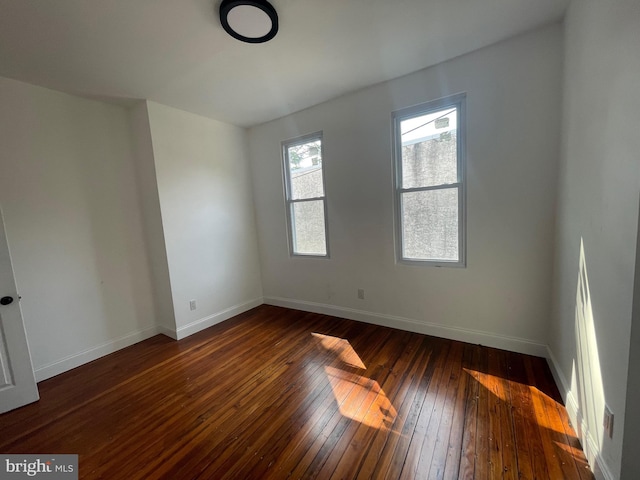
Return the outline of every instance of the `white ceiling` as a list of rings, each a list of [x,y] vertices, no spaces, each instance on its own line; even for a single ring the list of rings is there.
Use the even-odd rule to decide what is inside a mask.
[[[216,12],[221,0],[0,0],[0,75],[79,95],[119,101],[143,98],[241,126],[255,125],[302,109],[351,91],[421,69],[523,32],[562,19],[568,0],[271,0],[279,14],[280,30],[276,38],[265,44],[244,44],[228,36],[222,29]]]

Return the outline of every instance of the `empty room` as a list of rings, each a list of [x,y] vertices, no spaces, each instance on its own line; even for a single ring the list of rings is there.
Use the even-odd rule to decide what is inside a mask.
[[[163,0],[150,1],[0,0],[0,478],[94,479],[576,479],[640,479],[640,74],[640,2],[636,0],[323,0]]]

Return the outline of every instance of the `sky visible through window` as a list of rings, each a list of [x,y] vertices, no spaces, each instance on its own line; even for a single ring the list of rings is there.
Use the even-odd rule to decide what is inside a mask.
[[[457,129],[457,108],[448,108],[443,110],[403,120],[401,124],[402,146],[421,141],[421,139],[445,132]]]

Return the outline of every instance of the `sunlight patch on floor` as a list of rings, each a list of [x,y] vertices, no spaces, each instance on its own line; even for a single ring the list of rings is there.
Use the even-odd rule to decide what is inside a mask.
[[[564,431],[560,432],[548,421],[544,408],[557,408],[558,404],[554,399],[534,386],[524,384],[471,369],[466,368],[462,369],[473,378],[492,395],[513,408],[518,408],[512,405],[512,400],[509,391],[510,386],[516,383],[523,386],[528,389],[531,400],[531,407],[534,411],[537,424],[541,427],[564,434]],[[502,384],[502,388],[498,388],[498,384]],[[560,407],[564,408],[561,404]]]
[[[343,416],[380,430],[390,430],[397,416],[396,411],[377,381],[333,367],[327,366],[325,372],[332,388],[335,399]]]
[[[324,349],[333,353],[344,363],[352,367],[366,370],[366,367],[351,345],[348,340],[318,333],[312,333],[312,336],[317,340]]]
[[[324,367],[326,376],[331,386],[333,394],[341,415],[373,428],[388,431],[390,430],[397,416],[397,412],[378,382],[360,374],[367,367],[347,339],[316,333],[311,333],[320,349],[331,354],[334,359],[331,364]]]

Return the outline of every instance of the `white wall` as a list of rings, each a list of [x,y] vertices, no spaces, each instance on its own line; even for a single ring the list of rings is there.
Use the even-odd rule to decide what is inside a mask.
[[[172,293],[159,197],[154,155],[146,100],[130,109],[130,126],[135,155],[135,160],[138,188],[140,196],[143,215],[145,239],[149,260],[156,311],[156,320],[164,333],[175,338],[176,326]]]
[[[554,215],[560,121],[562,45],[562,30],[559,24],[498,44],[408,76],[380,84],[249,130],[249,138],[265,300],[272,303],[319,311],[533,353],[544,354],[548,327]],[[395,264],[393,230],[391,132],[391,111],[459,92],[467,92],[468,128],[468,211],[468,265],[466,269],[411,266]],[[282,182],[280,141],[319,130],[323,131],[331,259],[289,258]],[[357,288],[365,288],[366,300],[357,300]]]
[[[121,107],[83,99],[0,77],[0,205],[3,210],[27,332],[38,380],[44,379],[160,332],[180,338],[262,303],[262,295],[250,177],[246,155],[246,135],[243,129],[145,101],[128,111]],[[190,299],[197,299],[198,310],[189,311]]]
[[[22,309],[37,378],[46,378],[155,333],[155,316],[137,192],[126,109],[75,97],[0,77],[0,204],[3,210],[18,289],[22,297]]]
[[[636,250],[636,258],[634,284],[634,292],[629,362],[627,381],[627,389],[625,407],[625,415],[621,473],[621,478],[625,480],[634,480],[640,478],[640,457],[637,452],[640,444],[640,382],[637,381],[640,377],[640,249],[640,222],[639,220]]]
[[[249,166],[246,157],[246,134],[244,129],[148,101],[147,105],[168,263],[178,339],[262,303],[262,294]],[[189,302],[194,298],[197,302],[197,310],[190,311]]]
[[[619,478],[620,473],[630,337],[640,184],[639,152],[640,98],[637,91],[640,74],[640,5],[636,0],[618,0],[607,2],[585,0],[572,2],[566,17],[563,134],[559,188],[553,312],[549,338],[551,352],[567,395],[567,405],[575,426],[579,429],[588,458],[600,477]],[[603,432],[602,419],[605,402],[616,414],[612,440]],[[633,447],[637,455],[637,443]]]

